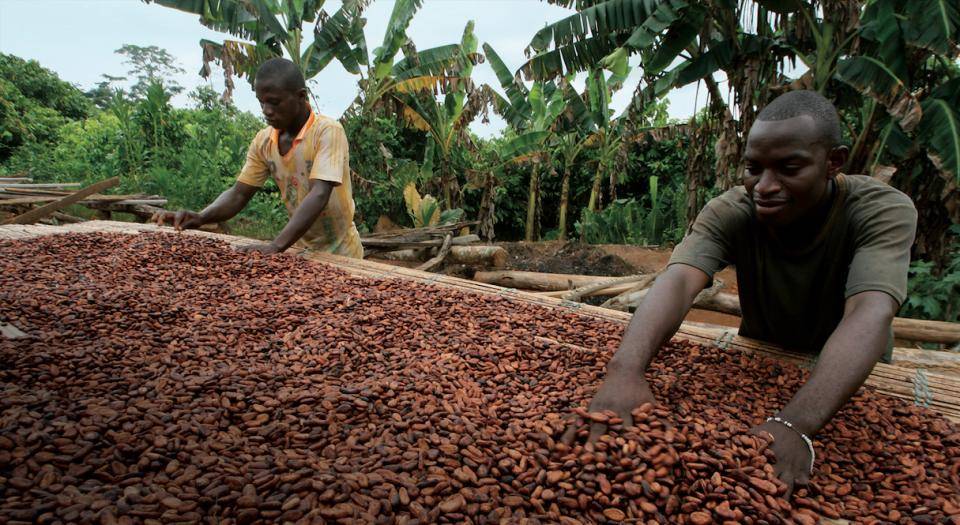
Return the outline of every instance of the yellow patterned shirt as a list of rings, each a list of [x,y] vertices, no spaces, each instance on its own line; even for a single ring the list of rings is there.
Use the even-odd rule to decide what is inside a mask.
[[[362,259],[363,253],[359,233],[353,221],[355,209],[349,167],[349,150],[345,132],[337,121],[311,112],[311,116],[300,131],[286,155],[280,155],[278,147],[279,131],[269,126],[259,132],[250,145],[245,164],[238,178],[239,182],[261,188],[269,176],[273,178],[280,190],[282,200],[291,216],[309,192],[309,180],[314,179],[332,182],[333,188],[328,203],[314,223],[295,246]]]

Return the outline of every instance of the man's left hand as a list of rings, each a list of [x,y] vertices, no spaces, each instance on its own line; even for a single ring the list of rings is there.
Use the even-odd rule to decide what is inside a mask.
[[[771,421],[755,426],[749,433],[757,435],[762,432],[766,432],[773,436],[774,440],[770,447],[776,456],[775,471],[779,479],[788,486],[784,498],[789,500],[795,488],[807,485],[810,478],[812,457],[806,444],[797,432],[779,423]]]
[[[264,255],[269,255],[282,252],[283,250],[271,243],[260,243],[239,247],[238,250],[243,253],[260,253]]]

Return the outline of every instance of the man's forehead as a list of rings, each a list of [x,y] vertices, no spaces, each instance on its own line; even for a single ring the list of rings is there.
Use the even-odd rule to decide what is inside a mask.
[[[759,120],[754,123],[748,136],[746,145],[748,150],[795,150],[799,152],[809,151],[823,146],[823,135],[816,122],[812,117],[805,115],[781,120]]]
[[[298,90],[292,90],[287,88],[280,79],[271,76],[263,77],[258,76],[255,81],[254,87],[255,91],[269,92],[279,94],[293,94]]]

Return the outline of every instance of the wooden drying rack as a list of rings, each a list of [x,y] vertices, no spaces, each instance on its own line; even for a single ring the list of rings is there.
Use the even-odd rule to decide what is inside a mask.
[[[625,326],[630,320],[631,314],[511,289],[489,284],[370,261],[353,259],[324,253],[304,252],[297,254],[307,259],[332,265],[354,275],[363,277],[404,279],[467,292],[499,296],[552,309],[560,308],[582,316],[618,323]],[[904,349],[895,349],[893,364],[877,363],[866,382],[880,393],[912,402],[925,401],[928,408],[956,423],[960,423],[960,376],[930,371],[937,363],[924,361],[923,352]],[[738,336],[733,329],[695,323],[683,323],[675,337],[700,344],[725,346],[801,365],[812,365],[811,357],[785,351],[777,347],[755,340]],[[108,221],[91,221],[61,226],[33,225],[12,225],[0,226],[0,239],[24,239],[55,234],[78,233],[116,233],[135,234],[143,232],[172,232],[171,228],[160,228],[154,225]],[[236,247],[260,242],[248,238],[198,231],[189,231],[184,234],[216,238]]]

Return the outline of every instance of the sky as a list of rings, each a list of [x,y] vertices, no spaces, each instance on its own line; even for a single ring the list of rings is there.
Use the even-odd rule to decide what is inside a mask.
[[[0,52],[34,60],[85,91],[102,80],[101,74],[123,75],[128,71],[123,57],[114,52],[123,45],[156,46],[166,49],[186,72],[175,79],[186,91],[172,100],[175,105],[187,106],[190,102],[185,93],[205,83],[220,91],[223,86],[221,69],[215,68],[210,80],[205,80],[198,74],[202,64],[199,40],[203,38],[219,41],[230,36],[202,27],[198,16],[138,0],[0,0]],[[481,44],[489,43],[513,71],[525,63],[524,49],[538,29],[573,13],[569,10],[537,0],[426,0],[407,31],[419,49],[459,42],[467,20],[475,20],[475,33]],[[314,78],[311,90],[316,98],[318,112],[338,118],[356,97],[357,77],[346,72],[336,60]],[[366,37],[370,51],[380,45],[393,5],[391,0],[374,0],[366,12]],[[693,84],[671,94],[669,113],[672,118],[687,119],[704,103],[704,93]],[[246,80],[238,80],[233,99],[239,108],[259,115],[259,106]],[[482,124],[478,118],[470,128],[479,136],[488,137],[497,134],[506,124],[491,112],[490,124]],[[640,75],[635,71],[622,90],[613,97],[613,106],[619,114],[626,106]],[[487,83],[500,89],[490,65],[482,64],[474,68],[474,81],[478,84]],[[323,7],[332,14],[340,5],[340,0],[328,0]],[[44,23],[35,23],[37,13],[43,13]]]

